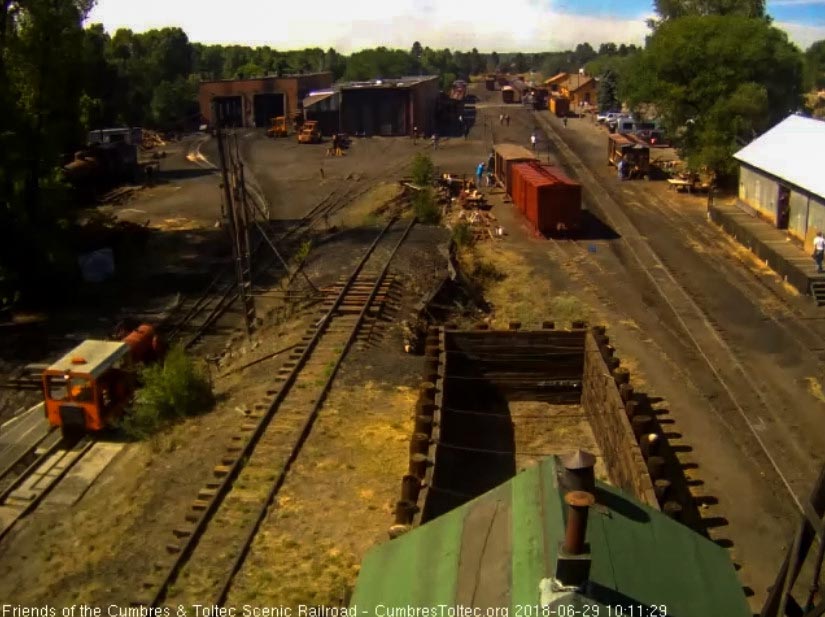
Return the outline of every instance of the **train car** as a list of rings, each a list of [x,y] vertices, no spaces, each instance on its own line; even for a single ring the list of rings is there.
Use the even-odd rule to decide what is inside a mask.
[[[568,98],[559,96],[551,96],[549,100],[549,110],[558,117],[566,117],[569,112],[570,102]]]
[[[85,340],[47,368],[42,375],[45,409],[45,414],[50,424],[61,429],[65,438],[72,439],[86,433],[100,431],[112,425],[113,421],[121,415],[132,399],[136,388],[136,364],[158,361],[163,357],[163,347],[152,326],[143,324],[131,332],[121,341]]]
[[[630,166],[630,170],[627,176],[631,179],[641,177],[645,179],[649,179],[650,165],[649,147],[645,145],[639,140],[637,141],[626,135],[618,134],[612,134],[608,136],[608,163],[618,167],[619,161],[623,160]]]
[[[509,143],[504,143],[494,146],[494,159],[495,175],[497,182],[504,186],[506,192],[512,199],[512,184],[511,167],[513,163],[527,161],[532,161],[536,160],[535,153],[520,145]]]

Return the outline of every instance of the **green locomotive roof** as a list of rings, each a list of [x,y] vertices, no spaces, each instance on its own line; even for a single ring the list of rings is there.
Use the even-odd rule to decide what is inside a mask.
[[[563,495],[557,484],[556,460],[551,457],[480,497],[428,523],[371,550],[365,557],[351,603],[360,613],[376,615],[393,607],[423,608],[445,606],[509,607],[511,617],[532,617],[520,607],[541,605],[541,581],[553,578],[558,547],[564,536],[565,521]],[[581,591],[565,597],[561,603],[590,607],[587,614],[594,615],[593,605],[600,605],[599,615],[677,615],[681,617],[749,617],[751,612],[726,550],[674,520],[603,483],[597,483],[595,507],[591,508],[586,538],[592,558],[589,582]],[[615,606],[627,607],[621,614]]]

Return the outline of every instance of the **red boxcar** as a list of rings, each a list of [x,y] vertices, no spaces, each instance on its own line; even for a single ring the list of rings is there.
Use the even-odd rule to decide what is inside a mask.
[[[526,217],[540,233],[547,235],[575,232],[581,228],[581,185],[567,178],[559,168],[534,162],[512,164],[513,184],[513,200]]]
[[[523,196],[524,190],[523,181],[520,172],[521,163],[512,164],[510,178],[510,193],[514,206],[524,213],[524,201]]]

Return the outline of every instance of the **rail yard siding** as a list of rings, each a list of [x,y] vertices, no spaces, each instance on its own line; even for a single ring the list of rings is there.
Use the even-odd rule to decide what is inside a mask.
[[[606,466],[612,483],[651,507],[659,509],[659,505],[654,492],[652,483],[636,439],[625,412],[625,407],[614,380],[592,333],[588,332],[585,341],[584,369],[581,404],[590,421],[597,442],[603,454]]]

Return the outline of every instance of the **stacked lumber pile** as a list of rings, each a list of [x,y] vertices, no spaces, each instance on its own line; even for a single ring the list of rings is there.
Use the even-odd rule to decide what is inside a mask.
[[[149,150],[154,148],[166,146],[166,143],[157,132],[146,129],[142,129],[142,137],[141,148],[145,150]]]

